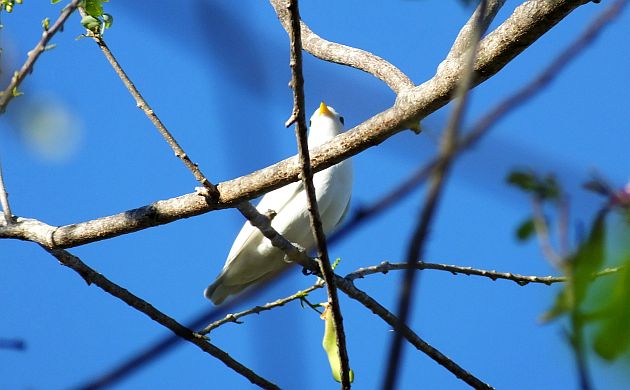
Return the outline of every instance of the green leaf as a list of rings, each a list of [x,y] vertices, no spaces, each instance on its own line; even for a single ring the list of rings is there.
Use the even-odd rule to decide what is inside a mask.
[[[516,236],[519,241],[525,241],[531,238],[535,231],[535,226],[534,219],[530,217],[521,223],[518,227],[516,231]]]
[[[42,28],[45,30],[43,31],[48,31],[50,23],[50,20],[47,16],[46,18],[42,20]]]
[[[593,342],[593,347],[596,353],[605,360],[611,361],[616,359],[624,353],[628,351],[630,346],[630,311],[628,308],[628,302],[630,302],[630,268],[630,261],[626,261],[619,272],[611,283],[610,289],[609,302],[605,311],[605,315],[598,325],[597,324]]]
[[[569,265],[571,268],[571,273],[572,283],[574,290],[575,307],[579,307],[584,299],[588,288],[592,282],[593,276],[601,267],[604,262],[606,254],[605,249],[606,238],[605,219],[607,211],[603,210],[598,213],[591,227],[590,235],[585,242],[581,244],[578,250],[570,260]]]
[[[87,14],[96,18],[102,15],[103,11],[102,0],[85,0],[85,4],[84,9]]]
[[[105,28],[109,28],[112,26],[113,22],[114,19],[112,15],[107,13],[104,13],[102,16],[104,23]]]
[[[536,178],[533,172],[517,171],[512,171],[505,180],[510,184],[513,185],[527,192],[533,191],[536,187]]]
[[[336,340],[337,337],[333,319],[332,310],[329,305],[325,304],[325,309],[321,316],[321,317],[325,322],[325,330],[322,345],[327,354],[333,377],[336,382],[341,382],[341,364]],[[350,369],[349,376],[350,382],[353,382],[354,378],[354,372]]]
[[[515,170],[510,173],[506,179],[507,182],[512,185],[519,188],[525,192],[530,193],[542,199],[551,199],[556,200],[560,198],[561,190],[554,176],[552,175],[548,175],[543,178],[540,177],[531,171],[521,171]]]
[[[563,315],[568,313],[572,309],[571,304],[566,286],[558,293],[558,294],[551,308],[542,315],[541,320],[543,322],[549,322],[554,320]]]
[[[62,0],[51,0],[51,4],[55,4],[60,2]]]
[[[85,15],[81,20],[81,24],[87,29],[96,34],[97,33],[99,32],[101,24],[100,20],[90,15]]]

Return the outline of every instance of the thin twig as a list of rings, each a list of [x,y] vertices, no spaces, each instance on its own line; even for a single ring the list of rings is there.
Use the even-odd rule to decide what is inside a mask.
[[[561,270],[564,262],[564,259],[557,253],[552,244],[549,232],[548,223],[542,208],[542,201],[537,197],[533,197],[532,200],[533,218],[535,229],[541,249],[545,256],[557,270]]]
[[[468,92],[472,84],[476,55],[482,32],[481,25],[486,12],[486,0],[482,0],[478,8],[470,41],[463,62],[461,77],[456,95],[455,106],[445,129],[440,154],[442,158],[442,162],[436,166],[432,173],[428,191],[420,211],[418,222],[408,247],[406,261],[410,266],[405,272],[399,293],[397,314],[402,324],[408,322],[412,305],[414,288],[417,274],[411,266],[416,260],[422,256],[432,222],[438,207],[442,192],[453,161],[457,155],[457,145],[459,141],[459,134],[468,97]],[[383,384],[383,389],[395,389],[397,381],[403,345],[402,341],[403,336],[396,327],[396,332],[392,341],[387,361],[387,368]]]
[[[300,21],[302,41],[302,45],[303,49],[317,58],[335,63],[352,67],[368,73],[376,77],[387,84],[395,93],[414,87],[414,83],[402,71],[386,60],[367,51],[325,40],[316,34],[302,21]],[[288,10],[284,4],[285,0],[269,0],[274,9],[284,29],[290,34],[291,25],[291,19]]]
[[[15,96],[18,88],[27,75],[33,71],[34,64],[42,53],[47,50],[48,43],[56,33],[62,29],[65,22],[71,14],[75,11],[81,0],[73,0],[63,9],[60,15],[50,28],[44,31],[41,38],[34,48],[28,52],[26,60],[19,70],[13,76],[9,84],[4,91],[0,92],[0,114],[5,112],[7,105]]]
[[[209,181],[199,168],[197,164],[193,163],[187,154],[172,135],[146,101],[122,68],[100,34],[94,34],[88,30],[88,35],[92,37],[97,44],[112,67],[134,99],[138,108],[140,108],[163,137],[174,152],[175,156],[179,158],[192,173],[197,181],[207,189],[211,198],[215,200],[219,198],[218,192],[216,186]],[[84,14],[83,9],[80,13]]]
[[[207,341],[204,336],[194,332],[158,310],[148,302],[138,297],[127,290],[109,280],[103,275],[97,272],[83,262],[77,257],[62,249],[50,249],[43,247],[47,251],[64,265],[74,270],[89,284],[94,284],[106,292],[128,304],[135,309],[145,314],[156,322],[164,326],[182,338],[194,344],[207,353],[220,360],[228,367],[247,378],[250,382],[263,388],[278,389],[278,386],[260,376],[231,357],[225,352]]]
[[[8,193],[6,189],[3,177],[3,174],[1,162],[0,163],[0,205],[2,206],[5,224],[5,225],[9,225],[14,222],[13,217],[8,198]]]
[[[332,310],[332,314],[335,331],[341,370],[341,381],[343,389],[351,389],[350,378],[349,358],[347,350],[343,319],[336,287],[333,280],[334,273],[330,262],[329,255],[318,206],[313,179],[314,172],[311,167],[305,115],[304,82],[302,71],[302,41],[300,31],[300,18],[298,0],[288,0],[286,7],[289,15],[290,59],[290,65],[292,77],[291,84],[293,91],[293,110],[291,118],[295,119],[295,131],[302,172],[301,176],[303,185],[305,189],[311,229],[317,246],[319,263],[322,277],[326,285],[328,296],[328,303]]]
[[[408,263],[395,263],[383,262],[378,265],[360,268],[346,275],[346,279],[352,281],[363,278],[366,276],[380,273],[385,274],[390,271],[410,269],[410,267],[417,270],[435,270],[448,272],[455,275],[460,274],[471,276],[481,276],[495,281],[499,279],[509,280],[521,286],[527,285],[531,283],[542,284],[548,285],[567,282],[567,277],[563,276],[531,276],[516,274],[509,272],[500,272],[493,270],[486,270],[469,267],[441,264],[420,262],[412,263],[411,267]],[[610,275],[618,272],[622,267],[614,267],[612,268],[606,268],[593,275],[593,278]]]
[[[227,315],[223,318],[212,323],[207,326],[202,330],[197,333],[204,335],[209,333],[213,330],[227,323],[242,323],[238,320],[245,316],[253,314],[258,314],[262,312],[271,310],[277,307],[283,306],[290,302],[303,298],[311,292],[315,290],[323,287],[323,282],[317,282],[316,284],[306,289],[299,291],[292,295],[266,304],[258,306],[236,313],[232,313]]]

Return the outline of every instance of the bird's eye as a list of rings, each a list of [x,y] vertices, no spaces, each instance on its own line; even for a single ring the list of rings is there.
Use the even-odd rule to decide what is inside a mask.
[[[310,128],[312,124],[312,120],[309,120],[309,126],[308,124],[309,128]]]
[[[340,116],[339,119],[343,126],[344,124],[345,126],[345,121],[343,116]]]

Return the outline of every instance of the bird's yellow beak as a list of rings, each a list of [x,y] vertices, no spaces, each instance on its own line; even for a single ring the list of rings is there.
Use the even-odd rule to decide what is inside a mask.
[[[319,114],[321,115],[332,116],[332,114],[329,110],[326,104],[322,101],[320,104],[319,110]]]

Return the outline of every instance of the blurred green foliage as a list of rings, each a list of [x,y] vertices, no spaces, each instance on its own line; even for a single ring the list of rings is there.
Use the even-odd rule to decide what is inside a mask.
[[[630,355],[630,186],[616,192],[600,179],[591,181],[584,186],[588,189],[603,196],[603,203],[590,224],[588,236],[566,254],[562,254],[560,263],[556,265],[558,269],[567,279],[551,307],[542,317],[543,321],[551,321],[563,318],[569,318],[568,336],[577,355],[588,345],[600,357],[608,361],[613,361],[623,355]],[[562,189],[552,175],[543,176],[527,170],[516,170],[509,174],[506,181],[532,197],[541,207],[545,205],[555,207],[556,215],[560,215],[562,207],[566,205]],[[534,214],[519,225],[515,232],[516,238],[521,241],[531,238],[537,230],[536,218],[543,219],[542,223],[547,224],[547,217]],[[615,267],[616,271],[605,275],[597,275],[606,267]]]

